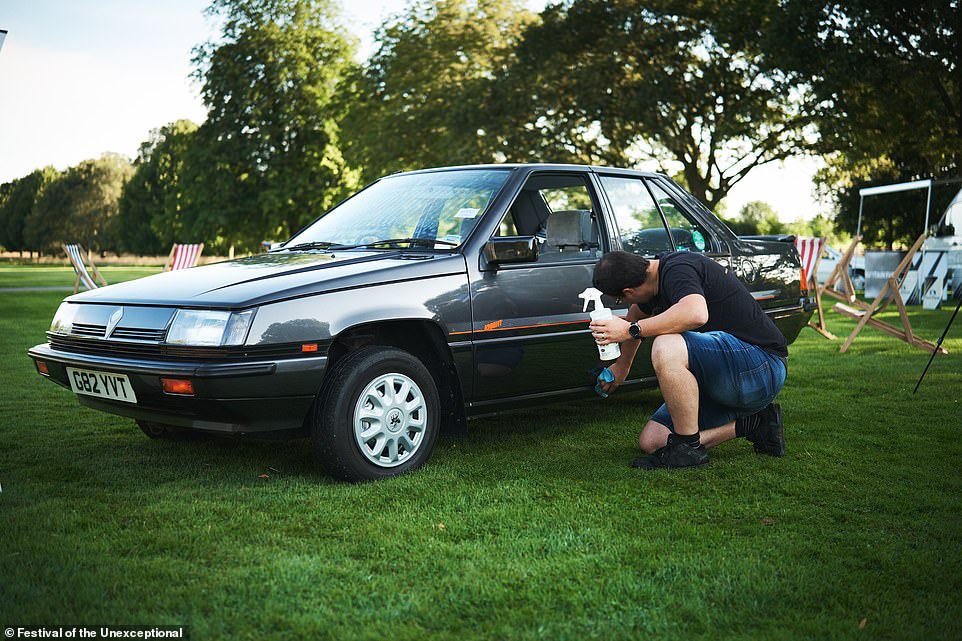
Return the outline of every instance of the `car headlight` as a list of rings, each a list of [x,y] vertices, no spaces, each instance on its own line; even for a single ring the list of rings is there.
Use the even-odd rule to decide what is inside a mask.
[[[178,309],[175,314],[167,335],[166,343],[195,346],[218,346],[241,345],[245,342],[254,314],[254,309],[241,312],[216,311],[212,310],[194,310]]]
[[[60,334],[68,334],[71,332],[74,319],[78,310],[78,306],[76,305],[64,302],[59,307],[51,323],[49,330],[50,332]]]

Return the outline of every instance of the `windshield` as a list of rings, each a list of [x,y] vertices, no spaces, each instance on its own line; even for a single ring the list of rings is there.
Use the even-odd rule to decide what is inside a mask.
[[[390,176],[382,179],[331,210],[292,238],[282,249],[303,248],[387,246],[392,247],[412,246],[449,250],[461,244],[509,175],[509,171],[500,169],[478,169],[474,170],[457,170]]]

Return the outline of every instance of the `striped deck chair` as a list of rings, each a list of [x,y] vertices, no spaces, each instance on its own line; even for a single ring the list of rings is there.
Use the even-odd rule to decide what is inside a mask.
[[[95,265],[89,252],[85,253],[79,244],[63,244],[62,246],[76,274],[74,289],[75,295],[79,290],[80,285],[83,284],[88,290],[98,288],[97,280],[104,286],[108,284]],[[88,263],[90,267],[89,272],[87,267]]]
[[[808,326],[812,328],[825,337],[831,340],[835,340],[836,336],[829,332],[825,324],[824,313],[821,300],[821,294],[817,279],[817,270],[826,242],[826,238],[802,237],[796,237],[795,245],[800,257],[803,283],[802,288],[808,290],[810,296],[815,296],[817,323],[808,322]]]
[[[171,271],[190,268],[196,265],[202,253],[204,246],[203,242],[198,244],[174,244],[172,248],[166,264],[163,271]]]

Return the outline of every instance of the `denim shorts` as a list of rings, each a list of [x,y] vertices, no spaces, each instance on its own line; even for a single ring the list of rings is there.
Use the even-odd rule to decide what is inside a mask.
[[[699,410],[698,421],[699,431],[723,426],[739,417],[753,414],[763,409],[774,400],[784,384],[787,372],[785,361],[755,345],[746,343],[725,332],[714,331],[705,333],[687,332],[682,333],[688,349],[689,368],[698,382],[699,392]],[[662,405],[650,418],[673,431],[673,423],[666,405]]]

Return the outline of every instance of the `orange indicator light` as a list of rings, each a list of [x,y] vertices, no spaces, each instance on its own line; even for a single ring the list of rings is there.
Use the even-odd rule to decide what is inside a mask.
[[[160,379],[164,392],[168,394],[187,395],[194,395],[194,388],[191,380],[187,379],[176,379],[162,378]]]
[[[318,351],[318,344],[302,344],[301,351],[305,353],[314,352]]]
[[[36,366],[39,373],[45,376],[49,376],[50,375],[48,367],[46,363],[42,361],[36,361]]]

